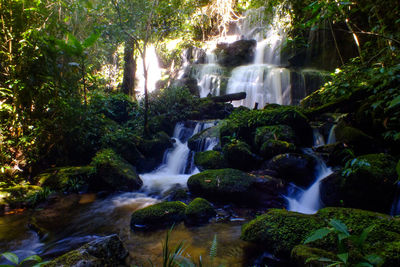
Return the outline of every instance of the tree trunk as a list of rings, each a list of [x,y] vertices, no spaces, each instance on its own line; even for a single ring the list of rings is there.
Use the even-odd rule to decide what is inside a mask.
[[[229,102],[234,101],[241,100],[246,98],[246,92],[240,92],[238,93],[228,94],[220,96],[214,96],[210,98],[213,102]]]
[[[125,43],[124,56],[124,67],[123,80],[122,87],[121,89],[123,93],[128,95],[132,97],[132,98],[136,100],[136,95],[134,90],[135,82],[136,66],[136,62],[133,56],[134,56],[135,43],[133,38],[129,38]]]

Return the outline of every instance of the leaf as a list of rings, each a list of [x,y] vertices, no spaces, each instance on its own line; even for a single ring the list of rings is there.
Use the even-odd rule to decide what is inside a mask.
[[[42,260],[42,258],[37,255],[33,255],[31,256],[30,256],[26,258],[22,261],[21,262],[20,264],[24,263],[22,262],[32,261],[41,262]]]
[[[381,257],[375,254],[370,254],[368,255],[367,255],[363,258],[365,259],[371,264],[375,266],[377,266],[381,265],[384,261]]]
[[[100,37],[101,33],[100,31],[96,31],[94,32],[87,38],[86,38],[82,44],[83,48],[87,48],[91,46],[96,42],[99,37]]]
[[[328,235],[331,231],[331,229],[325,227],[317,230],[310,235],[303,243],[303,244],[307,244],[312,242],[323,238]]]
[[[370,232],[374,229],[375,225],[372,225],[368,227],[363,230],[358,239],[358,244],[361,248],[367,238]]]
[[[350,235],[347,229],[347,226],[344,224],[339,220],[333,219],[332,218],[329,224],[334,228],[334,229],[348,237],[349,235],[350,237]]]
[[[349,256],[349,255],[348,251],[347,253],[337,254],[337,256],[342,262],[346,264],[348,260]]]
[[[400,95],[398,96],[391,101],[388,108],[390,109],[400,104]]]
[[[13,253],[9,252],[5,252],[1,254],[0,255],[4,257],[11,262],[17,265],[19,263],[19,259],[17,255]]]

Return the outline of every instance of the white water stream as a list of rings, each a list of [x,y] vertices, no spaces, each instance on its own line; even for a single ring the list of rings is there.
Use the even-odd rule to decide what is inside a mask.
[[[173,149],[165,151],[163,163],[153,172],[140,175],[140,176],[143,181],[143,185],[142,190],[148,193],[160,192],[160,193],[164,192],[177,185],[184,187],[186,187],[186,182],[190,176],[199,172],[199,170],[194,166],[193,159],[193,154],[187,146],[187,142],[189,138],[205,129],[216,125],[212,122],[210,123],[198,122],[193,127],[187,126],[183,123],[177,123],[174,130],[173,138],[175,141]],[[208,140],[204,140],[205,143],[204,150],[211,150],[217,143],[213,138]]]
[[[289,211],[293,211],[306,214],[313,214],[317,212],[322,206],[320,198],[320,182],[326,177],[334,172],[328,167],[326,165],[324,161],[316,155],[315,155],[311,149],[307,149],[305,152],[315,158],[317,162],[316,171],[316,177],[314,181],[309,188],[304,190],[292,184],[290,185],[288,195],[285,197],[287,201],[288,206],[287,208]]]

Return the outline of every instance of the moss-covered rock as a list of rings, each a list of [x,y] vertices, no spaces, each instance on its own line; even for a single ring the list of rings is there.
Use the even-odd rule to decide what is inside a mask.
[[[333,253],[322,249],[309,247],[310,246],[301,245],[297,245],[292,249],[291,254],[291,258],[294,263],[298,266],[324,267],[327,265],[327,261],[321,261],[320,258],[329,259],[333,261],[337,260],[337,256]]]
[[[194,157],[194,162],[197,167],[202,171],[208,169],[219,169],[226,168],[228,165],[223,156],[221,152],[217,151],[205,151],[203,152],[197,152]]]
[[[278,172],[279,178],[284,180],[293,182],[298,185],[308,186],[314,179],[314,175],[316,163],[315,159],[312,157],[304,154],[288,153],[284,154],[278,155],[272,158],[268,165],[269,168]]]
[[[208,170],[194,175],[190,177],[187,183],[189,188],[190,192],[196,195],[204,196],[208,197],[225,198],[236,198],[240,195],[245,195],[249,190],[255,178],[241,171],[233,169],[221,169],[219,170]]]
[[[255,132],[254,144],[258,147],[262,145],[262,144],[271,140],[276,140],[285,141],[291,143],[295,142],[295,134],[291,127],[287,125],[276,125],[272,126],[265,126],[257,128]]]
[[[322,227],[326,227],[331,219],[341,220],[347,227],[351,235],[356,236],[361,234],[363,230],[372,225],[374,225],[364,244],[364,254],[376,254],[384,258],[387,263],[391,264],[385,266],[398,266],[392,264],[392,262],[398,263],[399,258],[397,253],[400,236],[400,220],[384,214],[363,210],[344,208],[324,208],[314,215],[306,215],[284,210],[273,209],[250,222],[244,225],[242,229],[242,238],[245,240],[255,242],[263,245],[265,249],[278,255],[287,256],[291,253],[292,257],[297,261],[306,259],[310,255],[315,254],[329,256],[329,252],[337,253],[337,237],[331,234],[321,240],[315,241],[307,245],[312,248],[295,246],[302,244],[309,235],[316,230]],[[359,252],[358,254],[355,247],[350,245],[349,248],[352,260],[358,260]]]
[[[21,208],[31,204],[31,197],[41,191],[41,187],[33,185],[25,184],[16,185],[4,188],[0,188],[0,214],[4,211],[7,206],[11,208]]]
[[[210,218],[211,218],[216,215],[216,213],[211,203],[206,200],[202,198],[196,198],[191,202],[190,202],[186,209],[185,213],[186,215],[186,222],[190,224],[196,224],[208,222]]]
[[[265,142],[261,145],[259,153],[262,156],[266,159],[269,159],[280,154],[292,153],[296,152],[296,147],[293,143],[285,142],[287,141],[275,140],[271,139],[271,140]]]
[[[90,266],[125,266],[125,260],[128,255],[128,252],[120,239],[117,235],[109,235],[111,236],[102,237],[90,242],[83,246],[75,250],[69,252],[55,259],[43,266],[50,267]]]
[[[137,167],[137,171],[140,173],[152,171],[154,169],[159,166],[162,161],[165,150],[172,147],[173,143],[170,137],[164,132],[160,132],[156,134],[150,139],[143,139],[138,146],[139,151],[144,155],[144,158],[138,160]]]
[[[226,160],[230,167],[238,169],[248,171],[246,170],[251,170],[257,167],[261,162],[261,161],[256,155],[251,152],[250,146],[246,143],[241,141],[236,140],[226,145],[223,148],[223,152],[225,160]]]
[[[142,186],[143,182],[137,174],[135,168],[123,159],[111,149],[105,149],[98,152],[92,160],[91,165],[95,167],[96,172],[95,179],[91,179],[89,186],[90,189],[96,191],[100,190],[113,191],[117,190],[122,191],[129,191],[134,189],[138,189]]]
[[[207,140],[215,140],[219,139],[220,133],[220,129],[222,125],[219,121],[211,122],[213,121],[209,122],[212,123],[217,124],[214,126],[206,129],[192,136],[188,141],[188,146],[191,150],[196,151],[204,151],[206,147],[205,146],[207,142]]]
[[[350,207],[389,213],[396,189],[395,183],[397,180],[397,176],[395,168],[396,164],[395,160],[390,155],[382,154],[372,154],[364,155],[348,161],[345,168],[341,173],[337,173],[326,178],[322,181],[321,186],[323,201],[328,205],[339,205],[339,201],[343,201],[343,205]]]
[[[339,122],[337,126],[334,131],[335,132],[336,140],[339,142],[345,143],[347,146],[351,146],[356,152],[361,153],[373,153],[374,149],[374,143],[375,143],[373,138],[362,131],[358,129],[348,125],[343,122]]]
[[[302,243],[311,232],[325,226],[325,223],[320,219],[313,216],[277,209],[272,209],[268,212],[260,216],[246,224],[242,227],[242,234],[241,238],[247,241],[255,242],[263,245],[267,249],[277,255],[286,257],[290,255],[292,249],[297,245]]]
[[[174,201],[170,202],[164,202],[152,205],[142,209],[135,211],[131,216],[131,220],[130,225],[132,230],[150,230],[160,228],[167,227],[180,222],[185,219],[185,213],[187,205],[182,202],[178,201]]]
[[[89,184],[91,180],[95,174],[96,170],[93,166],[82,166],[78,167],[62,167],[49,169],[37,176],[35,179],[39,185],[50,188],[52,190],[62,192],[75,192],[79,191]]]
[[[283,106],[275,104],[274,105],[270,104],[270,105],[265,106],[263,110],[257,110],[239,109],[232,113],[226,121],[224,125],[221,129],[221,140],[222,142],[231,136],[245,141],[250,144],[254,142],[255,133],[257,128],[265,126],[285,125],[289,126],[293,129],[296,138],[295,143],[304,146],[312,146],[313,138],[312,130],[308,122],[308,120],[304,115],[299,108],[291,106]]]

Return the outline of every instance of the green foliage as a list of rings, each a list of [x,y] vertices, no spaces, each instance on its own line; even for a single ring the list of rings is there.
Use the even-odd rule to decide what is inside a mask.
[[[35,193],[28,196],[27,199],[30,204],[30,205],[35,206],[40,203],[46,200],[51,193],[52,195],[53,191],[48,187],[41,187],[39,191],[35,192]]]
[[[349,259],[351,246],[346,244],[346,240],[352,242],[361,254],[364,261],[356,263],[356,266],[381,266],[383,263],[383,259],[375,254],[371,254],[365,255],[364,248],[364,244],[370,232],[375,228],[374,224],[366,228],[358,235],[350,234],[348,229],[346,225],[339,220],[331,219],[329,223],[330,227],[326,227],[318,229],[311,234],[303,243],[306,244],[314,242],[320,239],[325,238],[328,234],[333,233],[336,235],[338,242],[338,247],[337,260],[335,260],[324,258],[310,258],[305,262],[309,262],[313,260],[316,260],[328,263],[328,266],[352,266],[355,264],[349,262]]]
[[[40,257],[37,255],[33,255],[26,258],[20,261],[19,257],[15,254],[10,252],[3,252],[5,253],[1,253],[0,256],[4,257],[5,258],[13,264],[2,265],[0,266],[9,267],[18,266],[22,266],[39,267],[44,265],[49,262],[46,262],[48,261],[43,262],[41,257]]]
[[[367,161],[362,159],[359,159],[355,158],[355,159],[347,161],[342,172],[342,175],[346,177],[350,176],[350,175],[358,170],[363,167],[368,167],[372,165]]]

